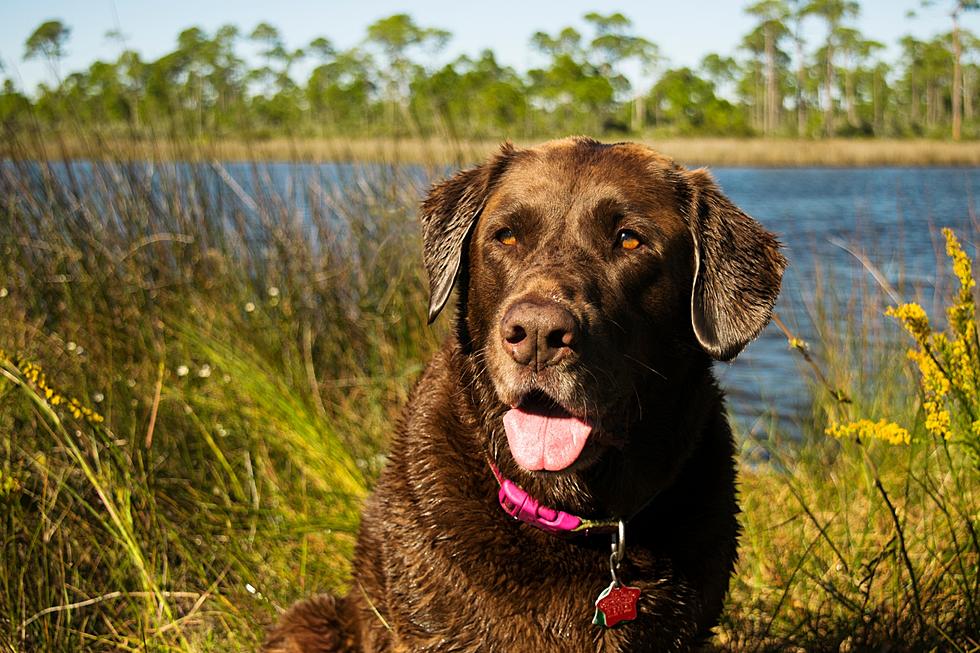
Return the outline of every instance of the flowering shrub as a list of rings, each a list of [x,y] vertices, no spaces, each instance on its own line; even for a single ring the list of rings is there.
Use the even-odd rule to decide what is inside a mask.
[[[953,271],[959,282],[959,289],[955,299],[946,311],[948,324],[945,332],[934,330],[924,309],[916,303],[907,303],[887,309],[886,315],[895,318],[914,339],[916,345],[907,351],[908,358],[914,363],[918,373],[925,430],[931,436],[963,445],[980,461],[980,398],[978,394],[978,368],[980,364],[980,344],[977,333],[976,308],[973,291],[976,285],[970,260],[951,229],[943,229],[947,253],[953,264]],[[833,422],[826,430],[828,434],[839,438],[852,436],[862,439],[879,439],[895,444],[909,444],[912,440],[912,431],[885,419],[877,420],[860,419],[846,423]]]

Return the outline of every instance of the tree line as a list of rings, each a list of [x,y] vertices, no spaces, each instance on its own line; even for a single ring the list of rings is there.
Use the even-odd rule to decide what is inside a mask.
[[[523,72],[500,63],[491,49],[437,66],[433,61],[452,36],[447,30],[419,25],[407,14],[396,14],[371,23],[358,46],[340,50],[322,36],[295,50],[287,45],[279,29],[264,21],[247,32],[228,24],[210,33],[196,26],[180,32],[174,50],[153,61],[144,60],[117,32],[106,35],[120,42],[120,53],[114,61],[95,61],[87,69],[65,73],[60,68],[70,41],[70,27],[57,20],[44,22],[25,40],[23,58],[47,61],[54,83],[42,83],[28,94],[7,78],[0,93],[0,124],[16,129],[29,125],[46,129],[90,126],[144,137],[165,128],[183,136],[231,137],[281,135],[328,136],[437,136],[451,138],[527,138],[565,133],[821,137],[860,136],[977,138],[980,134],[980,39],[959,24],[964,13],[978,8],[977,0],[947,0],[940,7],[923,0],[924,10],[947,10],[951,30],[924,41],[908,35],[899,39],[900,57],[893,64],[880,58],[885,46],[854,27],[861,7],[855,0],[757,0],[744,7],[755,23],[733,54],[707,53],[697,66],[673,67],[657,45],[637,33],[631,20],[620,13],[586,13],[584,32],[572,27],[532,34],[528,43],[544,64]],[[803,26],[822,22],[824,39],[808,43]],[[240,52],[249,43],[259,54],[251,67]],[[303,80],[295,72],[301,62],[311,71]],[[640,71],[631,81],[626,70]]]

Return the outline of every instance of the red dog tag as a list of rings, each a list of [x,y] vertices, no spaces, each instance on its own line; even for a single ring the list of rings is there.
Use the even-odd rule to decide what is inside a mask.
[[[640,595],[640,588],[626,586],[613,581],[606,589],[601,592],[595,603],[596,611],[594,616],[593,623],[607,627],[612,627],[623,621],[635,620],[637,616],[637,602]]]

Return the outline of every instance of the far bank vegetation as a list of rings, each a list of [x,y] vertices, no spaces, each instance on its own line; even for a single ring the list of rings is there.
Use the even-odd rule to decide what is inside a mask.
[[[980,40],[960,23],[978,2],[962,0],[928,3],[919,12],[946,12],[950,30],[923,40],[907,34],[899,40],[897,59],[885,59],[885,44],[855,27],[861,5],[851,0],[760,0],[744,6],[754,23],[734,53],[707,53],[696,67],[677,66],[623,14],[589,12],[576,25],[529,35],[532,67],[522,71],[503,64],[490,48],[448,61],[442,53],[453,36],[442,28],[419,25],[409,14],[396,14],[373,22],[355,48],[341,49],[322,36],[305,43],[289,43],[275,26],[265,23],[245,29],[230,23],[211,32],[192,26],[178,34],[174,50],[150,61],[117,33],[118,56],[80,70],[62,70],[72,28],[57,19],[45,22],[26,38],[22,58],[48,62],[51,81],[23,90],[9,77],[0,84],[0,126],[10,133],[37,132],[43,136],[97,132],[101,137],[143,142],[195,140],[272,143],[258,150],[277,149],[276,142],[297,143],[301,155],[317,156],[302,143],[393,139],[445,143],[459,153],[458,143],[530,140],[573,133],[660,141],[673,138],[886,139],[976,139],[980,133]],[[816,163],[976,163],[976,156],[919,144],[847,149],[832,141],[809,159]],[[711,162],[789,164],[801,156],[794,140],[774,154],[746,155],[743,147],[707,139],[690,154]],[[289,158],[289,150],[276,151],[275,158]]]

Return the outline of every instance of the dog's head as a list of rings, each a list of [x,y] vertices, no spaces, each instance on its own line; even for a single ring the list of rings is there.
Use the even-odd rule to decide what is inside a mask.
[[[443,310],[454,284],[459,286],[460,308],[457,336],[475,367],[474,383],[486,385],[489,406],[480,406],[492,440],[506,441],[513,461],[527,474],[554,477],[587,469],[611,450],[628,450],[633,428],[669,389],[687,381],[693,368],[703,372],[712,359],[730,361],[764,328],[770,318],[785,264],[775,237],[726,199],[706,170],[688,171],[643,145],[624,143],[610,145],[575,137],[524,150],[506,144],[489,161],[435,185],[421,207],[424,259],[430,282],[430,322]],[[489,443],[499,458],[504,447]]]

